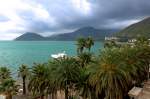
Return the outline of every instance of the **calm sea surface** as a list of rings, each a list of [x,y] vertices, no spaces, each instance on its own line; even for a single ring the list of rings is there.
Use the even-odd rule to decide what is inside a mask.
[[[11,70],[16,71],[21,64],[26,64],[30,66],[32,66],[32,65],[34,62],[39,63],[47,62],[51,57],[51,54],[57,54],[57,53],[65,51],[67,55],[71,56],[75,56],[76,54],[76,46],[74,41],[0,41],[0,66],[6,66],[10,68]],[[98,54],[100,49],[103,47],[103,43],[101,42],[95,42],[94,48],[93,46],[92,48],[92,52],[96,54]]]

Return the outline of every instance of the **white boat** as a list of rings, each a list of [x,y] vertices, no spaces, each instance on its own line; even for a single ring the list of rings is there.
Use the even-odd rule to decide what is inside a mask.
[[[52,54],[51,57],[57,59],[58,58],[62,58],[68,55],[64,52],[66,51],[62,52],[64,53]]]

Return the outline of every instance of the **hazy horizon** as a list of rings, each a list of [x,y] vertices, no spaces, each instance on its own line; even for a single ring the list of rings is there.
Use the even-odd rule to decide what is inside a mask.
[[[18,0],[0,0],[0,40],[11,40],[17,37],[26,32],[34,32],[39,33],[44,36],[51,35],[59,33],[63,33],[73,31],[79,28],[87,26],[91,26],[95,28],[102,29],[120,29],[124,28],[129,25],[140,21],[145,18],[150,16],[150,1],[144,0],[90,0],[64,0],[66,1],[58,0],[53,1],[51,0]]]

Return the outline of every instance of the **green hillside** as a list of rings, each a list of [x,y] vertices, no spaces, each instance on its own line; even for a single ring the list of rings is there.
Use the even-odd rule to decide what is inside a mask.
[[[137,23],[133,24],[126,28],[117,33],[116,32],[116,36],[121,37],[134,37],[143,36],[150,37],[150,17],[148,18],[147,18]]]

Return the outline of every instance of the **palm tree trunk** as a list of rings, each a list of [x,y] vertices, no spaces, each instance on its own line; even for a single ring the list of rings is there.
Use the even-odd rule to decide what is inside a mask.
[[[55,91],[54,94],[55,99],[57,99],[57,91]]]
[[[26,77],[24,75],[23,80],[23,95],[27,94],[26,93],[26,86],[25,79]]]
[[[44,95],[42,95],[41,94],[40,99],[44,99]]]
[[[149,80],[149,71],[150,65],[148,61],[147,66],[147,80]]]
[[[48,93],[45,97],[45,99],[48,99]]]
[[[52,99],[55,99],[55,96],[53,91],[52,94]]]
[[[11,94],[7,94],[9,95],[6,95],[6,99],[12,99],[12,95]]]
[[[65,99],[69,99],[68,96],[68,87],[66,87],[65,90]]]

